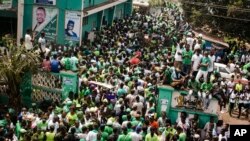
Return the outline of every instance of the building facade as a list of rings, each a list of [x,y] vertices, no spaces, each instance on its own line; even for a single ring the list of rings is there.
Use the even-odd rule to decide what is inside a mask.
[[[34,37],[38,38],[41,32],[45,32],[47,40],[59,44],[66,44],[70,42],[76,43],[80,43],[86,37],[88,33],[94,29],[98,30],[104,25],[111,25],[114,19],[118,18],[118,19],[131,14],[132,12],[132,0],[24,0],[23,29],[23,36],[27,29],[32,29]]]
[[[0,36],[2,36],[6,34],[10,34],[14,36],[16,35],[17,27],[17,0],[0,0],[0,32]]]

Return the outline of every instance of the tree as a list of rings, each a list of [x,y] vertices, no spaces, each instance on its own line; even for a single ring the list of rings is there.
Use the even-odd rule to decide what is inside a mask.
[[[250,21],[250,1],[248,0],[219,0],[221,1],[215,0],[180,0],[185,14],[185,16],[190,23],[194,23],[195,26],[204,27],[202,26],[207,25],[212,29],[214,29],[214,31],[221,31],[233,37],[242,37],[242,38],[250,40],[249,35],[250,37],[250,28],[245,25],[249,25]],[[197,22],[202,23],[201,25],[197,24]],[[203,18],[198,18],[201,17]]]
[[[20,86],[22,82],[24,74],[29,72],[33,74],[37,72],[40,64],[39,56],[38,55],[31,52],[27,52],[24,47],[19,47],[14,44],[14,42],[6,41],[8,42],[7,47],[8,51],[4,51],[6,52],[2,54],[0,61],[0,77],[2,82],[6,85],[8,89],[9,105],[15,107],[13,108],[19,109],[22,104],[21,101]]]
[[[164,0],[149,0],[148,2],[151,7],[154,7],[163,6],[164,2]]]

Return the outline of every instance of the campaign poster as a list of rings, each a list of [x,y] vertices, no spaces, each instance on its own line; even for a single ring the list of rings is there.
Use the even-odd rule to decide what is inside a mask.
[[[56,0],[34,0],[35,5],[36,4],[49,5],[56,5]]]
[[[12,7],[12,0],[0,0],[0,10],[7,9],[13,8]]]
[[[46,7],[40,6],[35,6],[33,9],[33,21],[32,25],[33,35],[36,37],[34,38],[39,38],[40,33],[43,32],[45,33],[45,39],[48,41],[55,41],[57,33],[58,10],[55,8]]]
[[[81,23],[80,25],[81,21],[81,13],[77,12],[70,11],[66,11],[65,16],[65,36],[66,40],[76,41],[80,41],[80,37]]]

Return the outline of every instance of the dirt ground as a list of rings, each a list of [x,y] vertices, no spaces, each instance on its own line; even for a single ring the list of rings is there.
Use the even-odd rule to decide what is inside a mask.
[[[249,123],[250,118],[246,119],[246,118],[245,114],[241,115],[241,117],[239,119],[237,118],[238,114],[238,110],[234,110],[233,114],[232,112],[232,116],[231,118],[228,112],[224,113],[217,112],[219,113],[219,119],[221,119],[225,122],[224,123],[232,124],[231,125],[237,124],[244,125],[250,125],[250,121]]]

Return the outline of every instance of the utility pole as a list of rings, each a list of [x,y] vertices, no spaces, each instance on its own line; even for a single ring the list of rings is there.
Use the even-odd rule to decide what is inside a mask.
[[[22,38],[23,34],[23,17],[24,13],[23,15],[24,11],[24,0],[18,0],[18,4],[17,17],[18,22],[17,23],[17,45],[21,44],[20,43],[20,39]]]

